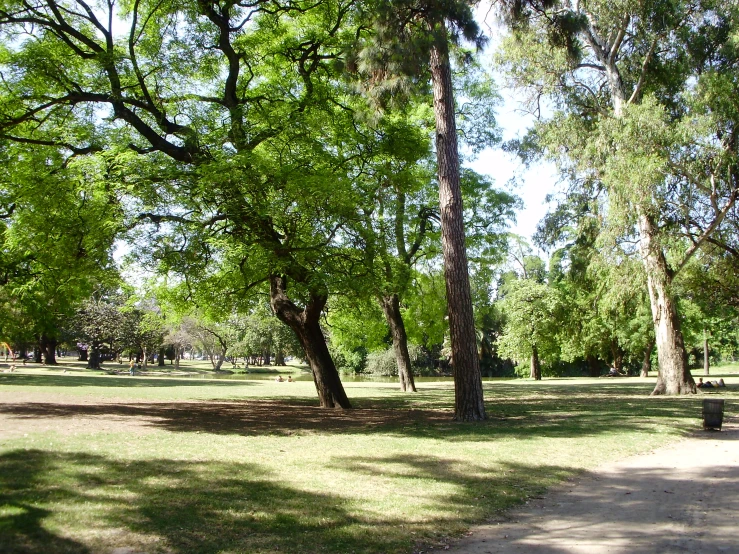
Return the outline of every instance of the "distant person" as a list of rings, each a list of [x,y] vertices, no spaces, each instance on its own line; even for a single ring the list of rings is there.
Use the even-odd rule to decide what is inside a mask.
[[[726,385],[723,379],[724,378],[720,378],[717,384],[718,387],[726,387]]]
[[[284,380],[282,376],[280,375],[276,378],[276,382],[284,382]]]
[[[129,372],[131,376],[135,375],[135,367],[136,365],[135,358],[132,357],[129,364]]]
[[[293,381],[292,376],[288,376],[287,382],[294,382],[294,379]]]
[[[702,377],[700,377],[696,386],[698,387],[696,388],[703,388],[705,386],[703,381]]]

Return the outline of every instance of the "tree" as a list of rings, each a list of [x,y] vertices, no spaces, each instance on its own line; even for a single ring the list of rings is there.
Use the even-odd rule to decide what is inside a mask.
[[[336,94],[327,93],[330,84],[339,84],[337,61],[352,35],[344,33],[354,5],[350,2],[261,2],[254,6],[234,2],[134,3],[96,5],[60,0],[37,5],[19,1],[6,3],[0,11],[0,28],[5,38],[4,74],[8,75],[2,101],[1,130],[18,142],[59,146],[81,155],[104,149],[115,164],[112,172],[133,210],[128,227],[145,225],[156,241],[154,254],[163,271],[185,271],[185,279],[213,278],[205,269],[216,259],[233,278],[214,298],[268,282],[273,310],[299,337],[313,371],[321,406],[350,407],[318,323],[328,295],[327,276],[318,267],[331,257],[330,246],[339,226],[336,212],[353,203],[346,177],[344,148],[334,131],[352,126],[351,112]],[[66,121],[93,122],[94,133],[82,125],[68,125]]]
[[[510,77],[537,95],[555,99],[561,109],[536,129],[535,143],[560,163],[564,174],[570,176],[574,191],[592,195],[606,192],[609,222],[627,240],[638,237],[638,253],[645,268],[660,368],[658,382],[652,394],[677,394],[697,391],[686,365],[686,355],[674,291],[674,278],[720,226],[736,199],[739,182],[735,160],[737,151],[734,111],[723,99],[736,95],[730,73],[737,53],[728,38],[736,24],[736,9],[716,11],[714,1],[678,1],[659,3],[563,2],[555,8],[528,12],[528,22],[518,25],[503,54]]]
[[[379,1],[369,6],[373,35],[368,37],[360,55],[365,71],[374,76],[375,92],[379,97],[392,91],[392,86],[398,84],[398,77],[430,74],[434,103],[436,156],[438,177],[441,232],[455,388],[455,419],[465,421],[484,420],[485,416],[481,376],[478,359],[466,248],[454,97],[449,44],[461,37],[478,45],[484,42],[468,3],[458,1],[442,5],[431,2],[402,1],[398,2]]]
[[[530,379],[542,380],[541,359],[553,361],[558,358],[557,325],[557,312],[559,308],[559,298],[556,290],[544,283],[525,278],[510,281],[506,284],[502,305],[502,310],[506,317],[506,323],[498,344],[499,350],[502,356],[518,360],[530,358]]]

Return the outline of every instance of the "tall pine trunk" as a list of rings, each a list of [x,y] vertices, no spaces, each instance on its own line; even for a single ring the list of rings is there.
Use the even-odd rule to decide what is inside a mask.
[[[666,259],[656,237],[657,231],[656,226],[648,215],[642,212],[638,216],[640,236],[640,252],[645,268],[655,331],[655,339],[658,353],[659,369],[658,379],[652,395],[669,395],[697,393],[696,385],[687,367],[687,357],[676,304],[671,291],[671,279]]]
[[[306,357],[311,368],[321,407],[332,408],[338,407],[349,409],[351,405],[346,395],[337,370],[329,352],[320,324],[320,314],[327,301],[327,296],[322,294],[312,294],[304,309],[298,308],[289,298],[286,293],[286,277],[272,275],[270,279],[270,296],[272,308],[277,317],[294,331],[304,351]]]
[[[407,335],[400,308],[399,298],[397,294],[390,295],[381,297],[380,302],[390,330],[393,342],[393,347],[399,375],[400,387],[403,392],[416,392],[414,380],[408,348]]]
[[[478,358],[466,252],[462,201],[452,79],[445,25],[442,21],[440,36],[430,50],[430,66],[433,89],[436,137],[442,243],[455,390],[455,420],[466,421],[485,420],[485,411],[481,376]]]

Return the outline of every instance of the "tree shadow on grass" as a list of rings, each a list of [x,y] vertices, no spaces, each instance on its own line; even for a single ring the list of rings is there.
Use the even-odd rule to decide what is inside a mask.
[[[403,461],[421,474],[454,485],[460,492],[431,499],[433,516],[410,523],[402,514],[392,515],[364,509],[361,502],[343,497],[341,489],[328,495],[292,488],[262,467],[247,463],[189,462],[164,459],[126,462],[92,454],[31,451],[12,451],[0,456],[0,506],[23,507],[24,516],[0,516],[0,552],[65,553],[109,552],[115,548],[130,548],[134,551],[179,553],[242,552],[348,553],[409,552],[415,541],[441,540],[450,532],[456,532],[500,504],[493,501],[495,488],[503,483],[504,476],[470,479],[468,470],[454,467],[435,457],[414,456]],[[389,458],[385,475],[400,481],[408,477],[401,471],[396,473],[398,462]],[[489,499],[481,509],[480,490],[491,491]],[[365,468],[361,460],[348,461],[351,470]],[[569,470],[550,467],[550,473],[569,474]],[[517,470],[523,475],[535,473],[521,465]],[[519,497],[507,497],[508,506]]]

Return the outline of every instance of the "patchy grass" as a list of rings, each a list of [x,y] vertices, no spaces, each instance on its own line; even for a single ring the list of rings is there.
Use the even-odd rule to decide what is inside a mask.
[[[700,395],[683,398],[648,398],[654,379],[567,379],[485,382],[489,421],[475,425],[450,422],[453,390],[449,382],[422,383],[418,394],[404,395],[386,383],[346,383],[347,392],[357,409],[345,412],[317,409],[313,384],[117,376],[77,372],[62,374],[59,369],[30,369],[24,373],[0,374],[0,552],[109,552],[118,546],[149,553],[272,552],[397,553],[443,544],[469,527],[533,496],[585,469],[658,446],[700,426]],[[739,375],[716,368],[715,375],[727,379],[727,412],[733,412],[739,393]]]

